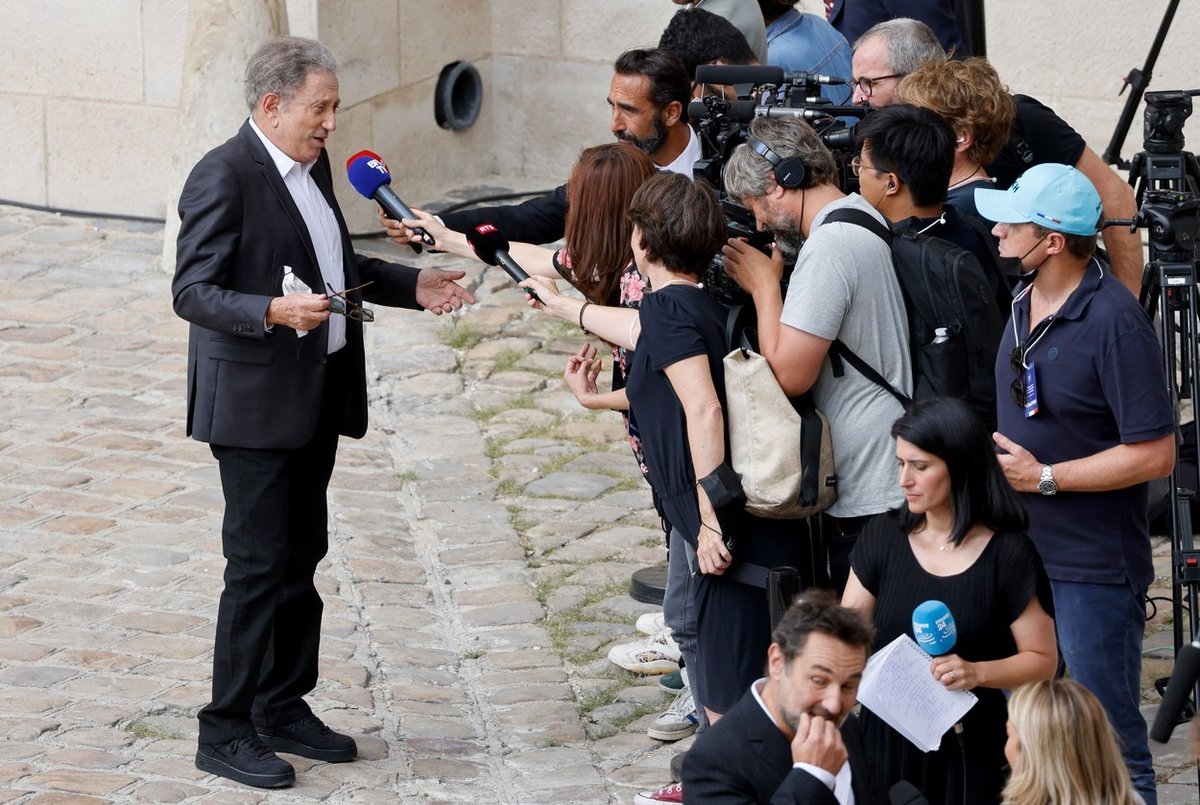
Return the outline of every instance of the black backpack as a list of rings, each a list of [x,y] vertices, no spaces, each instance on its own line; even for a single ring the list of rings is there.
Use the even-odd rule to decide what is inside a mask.
[[[994,364],[1004,324],[988,282],[976,257],[949,241],[910,230],[896,232],[863,210],[844,208],[831,211],[824,221],[851,223],[868,229],[888,243],[908,316],[914,394],[911,398],[898,391],[876,370],[837,339],[829,350],[836,375],[842,375],[839,357],[897,398],[906,409],[914,400],[934,396],[958,397],[966,400],[989,427],[995,428],[995,387]]]

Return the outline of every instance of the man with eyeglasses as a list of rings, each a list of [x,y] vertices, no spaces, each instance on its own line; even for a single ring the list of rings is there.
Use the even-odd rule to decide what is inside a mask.
[[[776,247],[770,258],[743,240],[731,239],[724,248],[726,271],[754,297],[760,350],[788,397],[812,391],[815,403],[828,417],[838,476],[838,500],[822,515],[831,580],[839,595],[846,584],[851,550],[866,520],[903,502],[896,483],[890,426],[904,411],[900,403],[882,387],[849,366],[838,372],[828,356],[834,339],[841,341],[905,395],[913,393],[907,316],[888,244],[866,227],[826,218],[838,209],[860,210],[886,226],[886,220],[859,194],[846,195],[838,188],[838,172],[832,155],[805,121],[786,118],[756,118],[749,127],[750,138],[734,150],[723,172],[727,193],[754,213],[759,229],[773,232]],[[795,253],[803,239],[785,299],[781,295],[782,248]]]
[[[984,167],[999,188],[1006,188],[1030,165],[1053,163],[1073,165],[1087,177],[1101,194],[1105,218],[1131,218],[1137,210],[1132,187],[1091,149],[1074,129],[1052,110],[1029,96],[1013,95],[1015,114],[1008,142],[997,157]],[[852,59],[854,91],[853,102],[878,107],[900,102],[899,82],[925,61],[946,59],[947,55],[931,29],[920,21],[908,18],[897,18],[880,23],[867,30],[854,44]],[[1101,235],[1115,276],[1136,295],[1140,292],[1144,261],[1140,238],[1124,227],[1105,229]]]
[[[1029,533],[1041,555],[1052,586],[1059,644],[1070,674],[1098,696],[1119,736],[1135,787],[1148,805],[1155,805],[1154,771],[1139,700],[1145,593],[1154,575],[1148,531],[1148,481],[1169,475],[1174,465],[1174,421],[1159,348],[1149,319],[1136,301],[1093,255],[1102,200],[1094,187],[1076,168],[1049,163],[1028,169],[1008,190],[976,189],[976,204],[983,215],[994,222],[1002,256],[1020,259],[1027,281],[1019,287],[995,365],[999,460],[1013,488],[1022,493],[1031,519]]]

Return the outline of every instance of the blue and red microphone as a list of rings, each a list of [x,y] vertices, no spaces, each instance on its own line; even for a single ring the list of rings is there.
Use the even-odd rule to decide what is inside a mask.
[[[350,182],[357,192],[369,199],[376,201],[390,217],[396,220],[416,218],[412,211],[398,196],[390,186],[391,178],[389,170],[380,156],[368,150],[363,150],[347,159],[347,173]],[[435,246],[435,239],[422,228],[418,227],[413,230],[427,246]],[[409,245],[418,253],[422,252],[421,244],[412,241]]]

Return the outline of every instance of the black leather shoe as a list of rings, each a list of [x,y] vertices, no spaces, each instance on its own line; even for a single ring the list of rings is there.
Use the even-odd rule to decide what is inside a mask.
[[[312,759],[335,763],[351,761],[357,756],[357,747],[353,738],[333,731],[316,716],[310,714],[292,723],[275,727],[257,727],[258,735],[266,746],[278,752],[284,752]]]
[[[195,759],[195,765],[200,770],[233,780],[246,785],[263,788],[278,788],[290,786],[295,782],[295,771],[289,763],[281,759],[255,735],[219,744],[200,744]]]

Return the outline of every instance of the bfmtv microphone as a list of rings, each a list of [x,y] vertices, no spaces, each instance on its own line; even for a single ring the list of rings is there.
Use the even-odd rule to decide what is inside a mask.
[[[370,151],[364,150],[347,159],[347,172],[350,183],[364,197],[374,200],[395,220],[416,218],[414,214],[390,187],[391,175],[381,157]],[[413,230],[427,246],[435,246],[435,239],[422,228],[418,227]],[[408,244],[419,254],[422,250],[419,243]]]
[[[914,610],[912,618],[913,633],[917,643],[932,656],[940,656],[948,653],[954,648],[957,638],[956,624],[946,604],[937,600],[928,600],[917,606]]]
[[[530,277],[508,253],[509,242],[492,223],[483,223],[466,232],[465,235],[477,257],[485,263],[492,266],[499,266],[518,284]],[[532,289],[526,288],[527,294],[532,298],[542,302]]]

